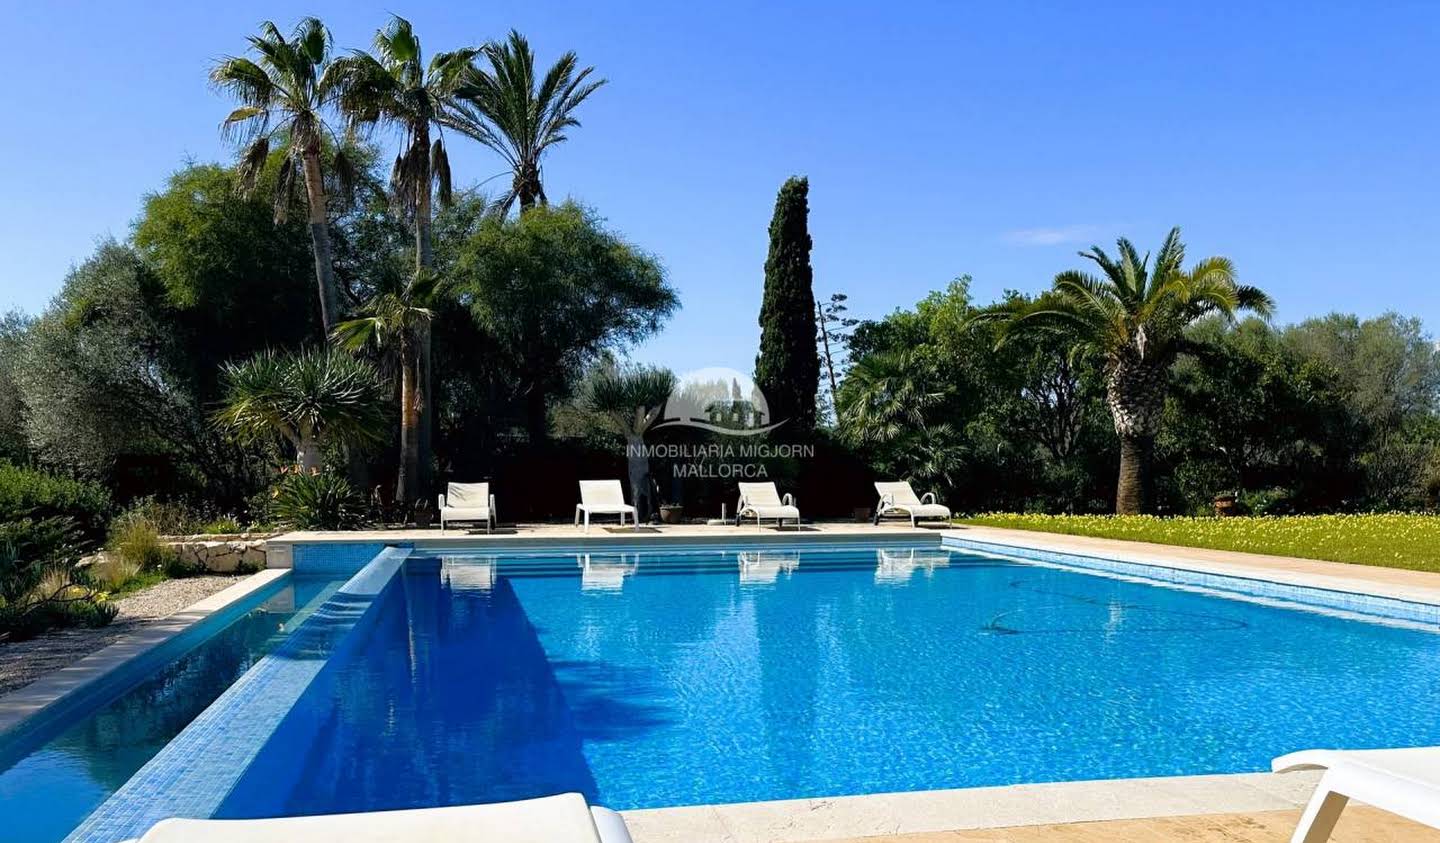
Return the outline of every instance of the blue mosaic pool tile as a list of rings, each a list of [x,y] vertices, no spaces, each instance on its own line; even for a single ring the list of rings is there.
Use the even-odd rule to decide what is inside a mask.
[[[292,552],[293,567],[296,572],[311,575],[350,575],[359,571],[387,546],[380,542],[307,542],[294,544]],[[407,543],[394,545],[400,547],[411,547]]]
[[[943,547],[958,550],[972,550],[1024,561],[1032,561],[1134,577],[1156,582],[1199,587],[1218,592],[1270,599],[1320,608],[1430,625],[1440,625],[1440,605],[1367,594],[1288,584],[1231,575],[1217,574],[1168,565],[1138,563],[1092,556],[986,542],[946,535]]]
[[[260,660],[66,838],[67,843],[113,843],[143,834],[150,826],[167,817],[205,818],[211,816],[305,689],[310,685],[330,657],[362,636],[354,634],[374,621],[379,595],[394,582],[411,550],[404,548],[381,548],[365,566],[316,611],[299,624],[275,651]]]

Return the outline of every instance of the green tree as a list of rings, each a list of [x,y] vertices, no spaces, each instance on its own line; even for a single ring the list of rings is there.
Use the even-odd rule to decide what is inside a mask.
[[[567,130],[581,125],[573,112],[606,81],[590,79],[594,67],[579,68],[576,53],[567,51],[537,82],[534,54],[524,36],[512,29],[505,41],[488,43],[481,51],[489,69],[471,68],[446,123],[498,153],[512,169],[512,186],[496,203],[504,214],[518,201],[521,212],[548,201],[542,182],[541,159],[550,148],[567,140]]]
[[[1128,239],[1118,239],[1118,261],[1096,246],[1080,254],[1102,270],[1099,277],[1075,269],[1057,274],[1051,291],[1032,302],[1018,300],[1001,305],[982,317],[1002,320],[1001,343],[1010,335],[1031,331],[1071,331],[1078,349],[1104,360],[1106,402],[1122,447],[1115,508],[1118,514],[1136,514],[1148,509],[1153,475],[1154,442],[1160,425],[1172,365],[1186,346],[1184,328],[1211,314],[1232,320],[1242,309],[1269,315],[1273,302],[1259,289],[1238,283],[1232,262],[1222,257],[1205,258],[1186,271],[1179,227],[1172,229],[1152,263],[1148,255],[1142,258]]]
[[[645,450],[645,437],[651,426],[658,421],[676,382],[675,376],[668,370],[656,367],[635,366],[626,368],[603,368],[596,372],[587,383],[584,397],[585,407],[605,419],[612,431],[624,438],[632,499],[640,519],[646,519],[654,509],[649,458]]]
[[[33,321],[16,310],[0,317],[0,460],[23,462],[30,456],[24,428],[25,408],[15,377],[15,369],[18,363],[25,336]]]
[[[266,170],[253,194],[241,196],[236,172],[213,164],[188,165],[172,175],[163,190],[146,196],[132,236],[135,248],[146,265],[146,277],[160,285],[152,316],[164,323],[171,336],[164,346],[174,352],[166,367],[170,377],[180,378],[202,407],[219,398],[219,368],[223,361],[245,357],[261,349],[294,347],[315,336],[316,326],[309,237],[299,222],[274,223],[269,201],[275,186],[275,168]]]
[[[333,333],[334,340],[345,349],[358,353],[369,346],[387,356],[400,378],[400,457],[397,491],[398,500],[408,506],[420,500],[421,444],[419,434],[421,427],[421,343],[423,337],[428,337],[436,303],[442,296],[436,277],[429,272],[412,281],[372,297],[356,318],[340,323]]]
[[[283,221],[293,200],[296,168],[301,171],[308,209],[308,217],[323,330],[327,334],[339,317],[322,157],[327,129],[323,115],[334,81],[328,72],[331,49],[330,33],[318,19],[309,17],[300,20],[288,41],[269,20],[261,25],[261,33],[248,39],[259,61],[229,55],[216,63],[209,74],[212,83],[241,104],[225,118],[221,130],[243,143],[238,172],[241,190],[252,191],[274,148],[284,155],[274,193],[275,219]],[[341,148],[333,159],[338,175],[350,176],[349,165]]]
[[[496,359],[526,409],[527,426],[532,442],[546,439],[548,401],[568,393],[578,376],[601,351],[638,341],[653,333],[678,304],[658,261],[604,228],[595,214],[569,201],[563,205],[539,207],[513,218],[488,217],[460,248],[455,267],[455,293],[470,306],[473,318],[494,344]]]
[[[815,312],[810,255],[812,243],[808,230],[808,179],[792,176],[779,190],[769,231],[770,239],[769,253],[765,265],[765,285],[759,320],[761,336],[755,371],[755,382],[767,399],[773,421],[787,421],[791,432],[803,436],[814,430],[816,419],[816,394],[819,386],[820,364],[816,346]]]
[[[226,363],[223,376],[225,391],[222,407],[214,417],[221,431],[245,444],[280,437],[294,450],[296,465],[310,473],[323,468],[322,452],[325,446],[373,445],[383,437],[385,391],[373,365],[336,349],[320,348],[291,353],[263,352],[239,363]]]
[[[396,16],[374,36],[373,54],[358,50],[333,62],[337,105],[352,127],[386,126],[401,132],[401,148],[392,168],[390,183],[394,202],[413,223],[415,242],[415,270],[411,283],[418,284],[434,267],[432,203],[437,197],[442,205],[450,204],[452,193],[451,169],[446,148],[438,132],[445,114],[454,108],[455,92],[471,69],[479,49],[468,47],[436,54],[426,65],[420,41],[409,21]],[[401,490],[405,500],[415,500],[429,480],[432,424],[431,335],[427,319],[414,338],[417,369],[418,391],[411,403],[413,414],[402,413],[402,427],[410,425],[418,449],[415,474],[403,475],[411,486]]]
[[[226,445],[205,422],[202,406],[191,388],[186,357],[203,353],[188,333],[176,329],[166,287],[134,250],[111,240],[70,273],[50,307],[23,335],[13,373],[25,412],[25,434],[35,457],[44,463],[114,484],[121,498],[162,488],[171,495],[202,490],[214,499],[235,506],[257,483],[245,455]]]

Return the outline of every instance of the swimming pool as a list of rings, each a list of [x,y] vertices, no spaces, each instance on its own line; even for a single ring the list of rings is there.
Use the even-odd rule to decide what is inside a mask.
[[[283,638],[288,624],[302,619],[305,608],[330,595],[340,583],[321,578],[290,578],[283,586],[266,590],[238,610],[236,616],[177,653],[175,658],[148,675],[117,677],[106,683],[112,690],[103,690],[76,704],[76,712],[62,723],[32,732],[6,736],[0,747],[0,838],[9,843],[51,843],[62,839],[81,820],[121,786],[232,683]]]
[[[1433,625],[1362,617],[1246,596],[947,549],[852,547],[801,550],[413,556],[376,599],[374,620],[304,688],[212,813],[223,818],[352,811],[505,800],[573,790],[618,809],[1083,779],[1257,771],[1280,753],[1307,746],[1379,747],[1440,743],[1440,641]]]

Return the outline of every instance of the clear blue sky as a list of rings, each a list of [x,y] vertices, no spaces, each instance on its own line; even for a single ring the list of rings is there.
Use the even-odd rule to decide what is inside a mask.
[[[663,259],[684,308],[637,356],[684,370],[712,364],[751,369],[768,221],[776,188],[791,173],[810,176],[816,294],[847,291],[858,315],[882,315],[967,272],[984,300],[1009,287],[1037,291],[1083,247],[1125,234],[1152,248],[1172,223],[1184,226],[1192,256],[1219,253],[1234,258],[1245,280],[1273,293],[1285,322],[1336,309],[1371,315],[1390,309],[1440,323],[1440,4],[1192,4],[991,3],[986,9],[950,3],[680,3],[416,2],[48,4],[2,0],[12,83],[3,87],[0,309],[41,310],[69,268],[106,235],[125,236],[140,199],[188,156],[207,161],[229,156],[215,129],[229,106],[205,85],[206,68],[268,17],[287,29],[304,13],[323,17],[342,46],[365,46],[390,9],[409,16],[432,52],[522,29],[546,61],[568,47],[612,81],[582,111],[584,126],[547,161],[547,189],[594,205],[626,236]],[[490,177],[502,169],[493,155],[457,141],[452,166],[462,182]]]

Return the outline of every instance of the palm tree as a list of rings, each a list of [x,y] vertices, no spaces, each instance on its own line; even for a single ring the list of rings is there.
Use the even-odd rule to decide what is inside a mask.
[[[222,368],[224,387],[223,406],[215,416],[217,427],[239,441],[252,442],[278,436],[294,448],[296,464],[308,472],[322,469],[322,447],[327,443],[340,446],[373,444],[383,438],[385,393],[377,372],[371,364],[329,347],[290,354],[265,351],[240,363],[228,362]]]
[[[241,103],[222,123],[222,132],[237,139],[243,147],[238,168],[241,191],[252,192],[274,146],[285,153],[274,196],[276,222],[283,221],[294,198],[296,168],[301,171],[306,197],[323,327],[327,335],[339,316],[321,158],[327,128],[322,114],[335,82],[330,63],[331,36],[320,20],[309,16],[299,22],[288,41],[271,21],[261,25],[261,33],[248,39],[259,61],[233,56],[222,58],[210,71],[211,83]],[[353,177],[343,151],[337,149],[335,160],[336,174],[346,182]]]
[[[436,54],[426,65],[419,39],[408,20],[395,15],[387,26],[377,31],[373,44],[374,54],[358,50],[334,61],[338,107],[353,129],[384,125],[398,130],[402,137],[401,149],[393,165],[390,180],[392,200],[414,223],[416,264],[412,284],[420,283],[433,267],[432,224],[432,192],[443,205],[452,201],[452,183],[448,154],[439,132],[432,143],[432,129],[440,129],[442,115],[453,106],[455,91],[469,72],[479,49],[467,48]],[[421,485],[428,485],[432,396],[430,370],[431,340],[428,317],[416,326],[414,371],[410,373],[418,387],[408,413],[402,413],[402,444],[407,435],[418,450],[412,455],[402,452],[402,465],[413,455],[414,471],[401,477],[413,485],[400,489],[407,501],[414,501]]]
[[[933,381],[933,371],[924,356],[911,350],[872,353],[857,360],[839,387],[836,402],[837,426],[842,435],[859,447],[887,445],[927,427],[926,411],[936,406],[944,397],[943,393],[929,386]]]
[[[332,335],[335,342],[349,351],[358,352],[369,346],[387,355],[399,372],[401,403],[401,454],[397,484],[397,501],[406,507],[420,500],[421,441],[421,343],[428,337],[433,314],[432,306],[441,293],[433,273],[425,272],[409,283],[373,297],[357,317],[338,324]]]
[[[1258,288],[1238,283],[1233,263],[1225,257],[1208,257],[1184,270],[1185,251],[1178,226],[1171,230],[1152,262],[1124,238],[1117,239],[1118,261],[1097,246],[1079,254],[1100,268],[1100,277],[1074,269],[1056,275],[1051,290],[1032,301],[1016,300],[983,313],[979,318],[1001,320],[1000,343],[1019,331],[1070,331],[1078,351],[1103,359],[1107,405],[1122,447],[1116,501],[1116,514],[1135,514],[1145,511],[1149,503],[1153,449],[1168,388],[1169,369],[1177,356],[1188,348],[1184,329],[1205,316],[1218,315],[1231,322],[1244,309],[1268,318],[1274,302]]]
[[[565,52],[536,85],[535,58],[526,38],[512,29],[506,41],[487,44],[482,51],[490,70],[471,69],[445,122],[493,150],[507,161],[513,173],[511,189],[496,203],[504,214],[518,201],[521,212],[548,201],[542,184],[541,159],[549,148],[567,140],[566,130],[580,125],[573,111],[607,80],[590,80],[594,67],[579,68],[575,52]]]
[[[603,417],[616,433],[624,437],[632,498],[639,519],[645,519],[652,509],[651,478],[644,438],[651,426],[658,421],[676,382],[675,376],[668,370],[656,367],[639,367],[628,369],[602,369],[593,376],[585,394],[585,407]]]

